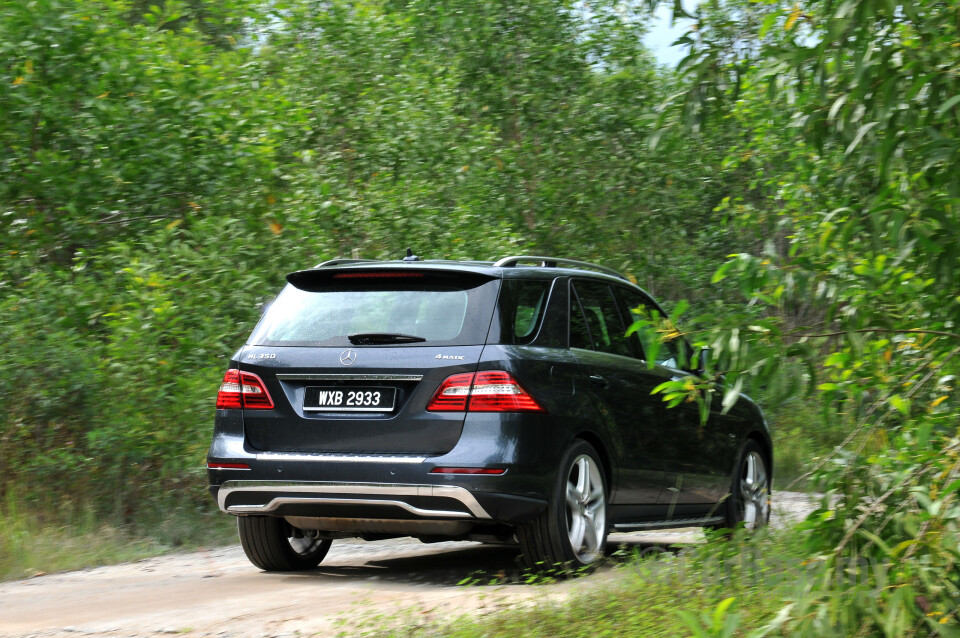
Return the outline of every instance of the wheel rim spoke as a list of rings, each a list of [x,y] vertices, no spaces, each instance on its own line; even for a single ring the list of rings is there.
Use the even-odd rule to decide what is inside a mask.
[[[579,499],[576,487],[573,483],[568,483],[566,493],[566,501],[569,511],[574,512],[578,510]]]
[[[584,538],[583,549],[591,553],[596,552],[599,546],[599,534],[592,516],[586,516],[585,519],[586,524]]]
[[[578,513],[573,513],[569,534],[569,538],[571,546],[578,554],[582,546],[585,533],[586,523],[583,516]]]
[[[605,526],[605,513],[603,507],[604,503],[602,497],[588,505],[585,517],[588,523],[587,544],[587,549],[592,552],[596,552],[599,548],[600,542]]]
[[[590,469],[586,457],[581,457],[576,463],[578,474],[576,489],[579,497],[582,499],[588,495],[590,487]]]

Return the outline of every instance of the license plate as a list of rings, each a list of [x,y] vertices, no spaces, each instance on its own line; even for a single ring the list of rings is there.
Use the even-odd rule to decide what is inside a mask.
[[[304,399],[304,411],[314,412],[325,411],[345,412],[349,411],[364,412],[384,412],[393,410],[394,406],[396,389],[389,387],[314,387],[307,387]]]

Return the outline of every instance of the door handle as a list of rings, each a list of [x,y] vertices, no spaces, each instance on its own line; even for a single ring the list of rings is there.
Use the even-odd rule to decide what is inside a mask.
[[[604,377],[600,375],[594,374],[589,377],[592,383],[596,385],[603,386],[608,386],[608,381]]]

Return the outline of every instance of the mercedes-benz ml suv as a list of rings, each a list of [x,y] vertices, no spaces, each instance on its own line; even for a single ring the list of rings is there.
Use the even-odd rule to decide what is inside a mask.
[[[654,331],[626,333],[637,318],[663,312],[650,296],[613,270],[572,260],[523,256],[489,262],[333,260],[286,276],[289,282],[264,314],[244,346],[233,355],[218,394],[213,438],[207,465],[211,492],[222,511],[237,516],[241,545],[253,564],[267,571],[315,568],[336,538],[411,536],[427,541],[453,539],[519,543],[525,562],[533,569],[588,565],[603,554],[608,532],[687,526],[757,526],[767,522],[773,462],[771,440],[761,410],[745,396],[723,415],[717,399],[704,426],[695,402],[668,409],[652,388],[696,371],[682,336],[665,340]]]

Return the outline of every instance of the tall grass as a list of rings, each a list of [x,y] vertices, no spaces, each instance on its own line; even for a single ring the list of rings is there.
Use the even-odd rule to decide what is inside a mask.
[[[30,509],[22,505],[13,492],[9,492],[0,504],[0,580],[22,579],[59,571],[80,569],[129,561],[162,554],[179,549],[188,549],[228,543],[236,539],[233,518],[219,513],[195,509],[172,507],[165,511],[159,511],[135,524],[124,524],[101,517],[90,507],[75,507],[62,503],[58,507],[30,505]]]
[[[752,539],[738,537],[731,541],[716,538],[703,545],[694,546],[678,551],[646,552],[646,556],[635,555],[618,564],[609,578],[597,578],[598,585],[570,598],[541,598],[544,602],[516,607],[481,616],[474,614],[427,623],[416,609],[391,618],[378,617],[367,627],[348,627],[340,636],[354,635],[366,629],[367,635],[385,638],[413,637],[446,638],[504,637],[515,638],[595,638],[605,636],[623,638],[672,637],[690,635],[745,635],[767,625],[796,591],[803,567],[795,530],[770,530]]]

